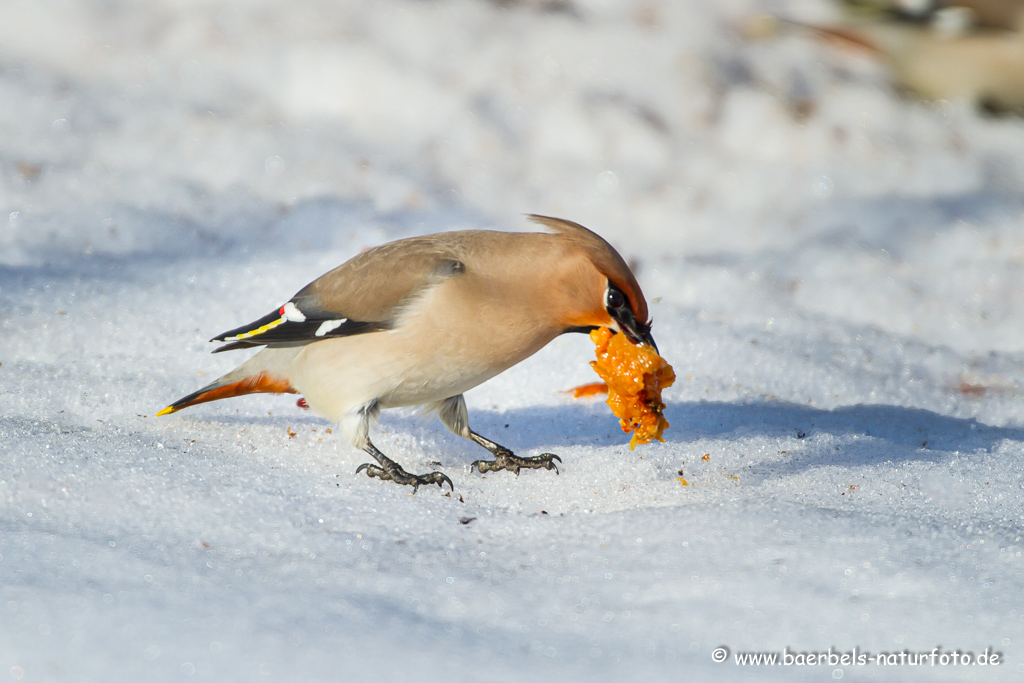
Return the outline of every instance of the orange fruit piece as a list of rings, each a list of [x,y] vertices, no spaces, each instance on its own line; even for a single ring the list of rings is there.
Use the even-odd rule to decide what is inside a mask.
[[[597,360],[589,363],[609,388],[607,403],[613,412],[620,420],[620,426],[625,433],[633,432],[629,447],[634,450],[637,444],[645,444],[654,439],[664,441],[662,434],[670,425],[663,415],[665,405],[661,399],[661,390],[674,384],[675,376],[673,369],[651,346],[634,344],[623,334],[617,334],[605,326],[590,332],[591,340],[595,343]]]

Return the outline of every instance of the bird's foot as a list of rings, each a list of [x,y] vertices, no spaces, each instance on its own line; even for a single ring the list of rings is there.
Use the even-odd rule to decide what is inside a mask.
[[[521,468],[554,470],[558,475],[559,471],[554,461],[562,462],[558,455],[547,453],[533,457],[521,457],[516,455],[511,451],[500,446],[495,452],[495,460],[477,460],[470,465],[471,470],[474,466],[482,473],[493,471],[508,470],[518,475]]]
[[[435,484],[442,488],[446,482],[453,492],[454,487],[449,477],[437,471],[423,475],[419,475],[408,473],[398,464],[388,459],[384,464],[380,465],[365,463],[357,467],[356,474],[366,469],[367,476],[390,481],[403,485],[412,485],[415,493],[420,485]]]

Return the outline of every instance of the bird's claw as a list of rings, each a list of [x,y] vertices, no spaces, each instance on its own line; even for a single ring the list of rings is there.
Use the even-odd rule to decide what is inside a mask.
[[[414,487],[414,494],[420,485],[431,484],[436,484],[442,489],[446,482],[453,492],[454,487],[450,478],[440,472],[434,472],[424,475],[417,475],[409,473],[395,463],[392,467],[383,467],[369,463],[364,463],[357,468],[356,475],[365,469],[368,476],[390,481],[403,485],[410,485]]]
[[[560,457],[554,454],[548,453],[533,457],[521,457],[506,449],[502,449],[495,454],[495,460],[477,460],[471,464],[470,468],[476,467],[481,474],[491,471],[509,470],[518,476],[521,468],[554,470],[557,476],[559,471],[554,461],[562,462]]]

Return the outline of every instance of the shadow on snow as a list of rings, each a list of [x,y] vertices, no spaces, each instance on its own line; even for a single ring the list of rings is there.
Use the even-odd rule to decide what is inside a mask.
[[[669,445],[713,441],[735,443],[755,436],[789,440],[790,461],[772,464],[772,471],[800,470],[827,465],[860,466],[889,462],[945,460],[951,452],[990,452],[1000,440],[1024,441],[1023,428],[990,426],[971,418],[952,417],[924,409],[887,405],[850,405],[829,410],[786,402],[737,403],[704,401],[670,404],[664,413],[672,426],[664,435]],[[470,409],[470,424],[474,430],[525,456],[537,450],[556,452],[565,447],[619,445],[626,451],[629,440],[601,400],[502,410]],[[399,411],[385,411],[373,438],[386,441],[379,433],[411,434],[428,449],[442,449],[438,455],[469,462],[485,455],[481,449],[449,433],[435,418]],[[219,422],[252,422],[295,425],[296,421],[325,423],[309,414],[250,418],[231,415],[204,418]],[[656,456],[660,445],[655,443],[647,447]]]

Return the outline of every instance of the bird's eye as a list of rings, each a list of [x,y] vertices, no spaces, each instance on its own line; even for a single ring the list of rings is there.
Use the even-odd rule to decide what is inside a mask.
[[[613,288],[609,288],[606,297],[606,304],[608,308],[613,310],[622,308],[625,306],[626,302],[624,295],[618,290]]]

